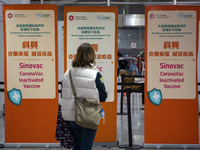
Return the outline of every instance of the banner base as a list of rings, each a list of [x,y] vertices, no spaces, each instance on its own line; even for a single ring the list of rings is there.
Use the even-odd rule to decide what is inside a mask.
[[[0,148],[4,148],[4,144],[0,144]]]
[[[160,149],[164,148],[162,149],[167,148],[171,148],[175,149],[173,148],[180,149],[200,149],[200,144],[144,144],[144,148],[153,148]]]
[[[61,147],[60,143],[5,143],[4,146],[4,148],[49,148],[50,147],[57,148]]]
[[[118,147],[119,146],[119,142],[117,141],[115,142],[94,142],[93,146],[98,146],[111,148],[112,147]]]
[[[59,148],[61,147],[60,143],[5,143],[5,144],[0,144],[0,149],[1,147],[1,145],[2,145],[2,148]],[[119,142],[94,142],[94,144],[92,145],[96,146],[109,147],[107,148],[113,147],[117,147],[119,146]]]

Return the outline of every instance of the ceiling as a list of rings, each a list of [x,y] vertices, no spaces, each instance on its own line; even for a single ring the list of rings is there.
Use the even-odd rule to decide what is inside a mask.
[[[107,5],[109,2],[111,6],[114,5],[171,5],[175,3],[179,5],[200,5],[200,0],[31,0],[32,3],[44,3],[49,4],[66,5],[72,5],[70,4],[77,5]]]
[[[200,0],[18,0],[19,2],[35,4],[56,4],[58,7],[58,20],[63,20],[63,6],[117,6],[118,8],[118,14],[145,14],[145,5],[172,5],[175,3],[178,5],[193,5],[200,6]],[[0,0],[1,3],[0,4],[8,3],[18,2],[15,0]],[[0,18],[2,15],[0,11],[0,13]],[[0,9],[1,9],[1,5],[0,5]]]
[[[117,6],[119,11],[118,14],[144,14],[145,12],[145,5],[172,5],[176,2],[177,5],[196,5],[200,6],[200,0],[31,0],[31,3],[34,4],[57,4],[58,6],[58,11],[60,8],[62,12],[62,5],[63,6],[67,6],[65,5],[72,6],[109,6],[107,5],[113,6]],[[60,5],[61,7],[59,7]]]

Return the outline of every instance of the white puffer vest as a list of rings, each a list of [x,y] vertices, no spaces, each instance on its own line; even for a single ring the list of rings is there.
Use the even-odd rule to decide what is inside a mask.
[[[99,101],[99,95],[98,91],[96,87],[96,83],[95,82],[98,70],[94,67],[95,68],[82,68],[76,67],[78,68],[72,68],[71,70],[72,78],[77,95],[77,97],[84,98],[88,98],[93,99],[97,101]],[[75,119],[75,99],[72,92],[69,76],[69,70],[67,70],[64,75],[63,77],[62,86],[62,90],[61,109],[62,115],[64,120],[70,121],[74,121]]]

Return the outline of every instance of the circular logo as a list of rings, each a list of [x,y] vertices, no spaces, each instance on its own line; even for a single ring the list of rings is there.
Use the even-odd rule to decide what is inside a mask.
[[[10,12],[8,15],[8,18],[12,18],[13,16]]]
[[[153,19],[155,18],[155,15],[154,14],[150,14],[150,18]]]
[[[74,16],[72,15],[70,15],[69,18],[70,21],[73,21],[74,20]]]

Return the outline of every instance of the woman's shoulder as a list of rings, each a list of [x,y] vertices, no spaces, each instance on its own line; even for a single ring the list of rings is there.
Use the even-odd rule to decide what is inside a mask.
[[[89,64],[92,66],[90,67],[89,68],[96,71],[97,73],[99,71],[97,67],[93,64]]]
[[[92,66],[88,67],[74,67],[73,66],[72,71],[81,71],[92,72],[96,73],[99,72],[98,68],[96,66]]]
[[[89,67],[85,68],[87,67],[83,68],[79,67],[80,68],[76,67],[78,68],[72,68],[72,74],[74,74],[74,76],[86,78],[90,78],[95,79],[96,75],[97,77],[98,69],[94,67]]]

